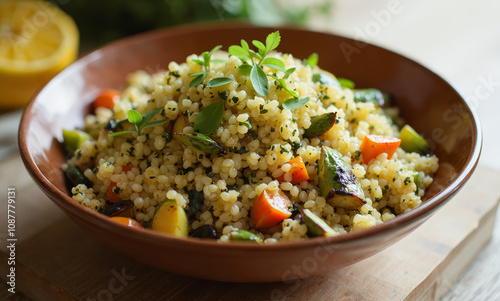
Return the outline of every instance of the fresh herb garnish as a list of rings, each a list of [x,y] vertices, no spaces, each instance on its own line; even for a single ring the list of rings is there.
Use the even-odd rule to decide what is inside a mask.
[[[285,80],[297,69],[294,67],[286,69],[283,61],[277,58],[270,57],[266,57],[270,52],[277,48],[281,40],[279,31],[275,31],[267,36],[265,46],[261,41],[253,40],[252,44],[259,50],[256,52],[250,49],[248,44],[245,40],[241,40],[241,46],[235,45],[229,47],[229,53],[239,58],[244,64],[238,67],[237,71],[241,74],[249,77],[252,85],[256,93],[262,96],[267,96],[269,89],[269,77],[275,80],[277,85],[276,89],[282,89],[289,93],[295,100],[291,102],[303,103],[306,98],[300,98],[296,92],[288,88]],[[318,63],[318,55],[314,53],[306,61],[312,68]],[[277,76],[276,72],[266,74],[262,67],[264,66],[283,73],[282,77]]]
[[[217,45],[209,52],[206,51],[204,52],[200,55],[201,59],[202,60],[197,59],[193,59],[193,63],[194,62],[204,67],[205,69],[205,71],[209,71],[210,67],[211,59],[211,57],[215,51],[216,51],[223,47],[221,45]]]
[[[316,66],[318,62],[319,58],[318,54],[317,53],[313,53],[307,58],[306,63],[308,65],[312,68]]]
[[[301,142],[290,142],[290,144],[294,153],[301,147],[302,147]]]
[[[337,79],[328,73],[324,72],[319,72],[321,73],[314,73],[312,77],[312,81],[315,83],[319,82],[322,85],[329,85],[341,88],[344,88],[340,82],[341,79]],[[349,82],[345,82],[345,80],[344,79],[344,84],[349,84]]]
[[[214,78],[208,81],[210,82],[207,83],[207,87],[209,87],[211,88],[220,86],[224,85],[233,81],[233,79],[226,77],[217,77],[219,78]]]
[[[277,48],[281,40],[279,30],[267,35],[265,43],[255,40],[251,43],[257,48],[257,52],[251,49],[245,40],[241,40],[241,45],[233,45],[228,48],[230,54],[239,58],[244,63],[236,69],[242,75],[249,76],[252,85],[257,94],[265,97],[269,91],[269,77],[275,79],[277,87],[286,91],[293,97],[283,103],[283,107],[292,110],[306,104],[310,97],[299,97],[296,92],[288,88],[285,81],[296,69],[295,67],[286,69],[283,61],[277,58],[267,57],[270,52]],[[208,135],[215,132],[219,126],[223,118],[224,112],[224,103],[228,98],[227,92],[218,92],[221,101],[211,104],[201,110],[198,115],[194,123],[194,131]],[[222,47],[217,45],[209,52],[204,52],[200,55],[201,59],[192,60],[203,67],[204,71],[190,74],[189,75],[194,77],[190,84],[191,88],[203,83],[210,70],[211,57],[214,52]],[[211,88],[221,86],[230,83],[233,79],[226,77],[218,77],[208,81],[207,86]],[[311,64],[316,63],[318,59],[317,54],[312,54],[308,60]],[[266,74],[263,69],[264,66],[276,71],[276,72]],[[261,106],[260,111],[261,114],[265,114],[269,111]],[[235,103],[240,99],[233,97],[231,100]],[[282,72],[282,77],[277,77],[277,72]],[[249,122],[249,128],[252,128]]]
[[[237,152],[239,154],[243,154],[248,153],[248,151],[245,146],[241,147]]]
[[[207,77],[208,72],[204,71],[206,72],[192,73],[188,74],[189,76],[196,77],[190,82],[189,87],[195,87],[201,84],[202,84],[205,79],[206,75]]]
[[[255,91],[262,96],[266,96],[269,89],[269,83],[268,76],[278,78],[271,73],[267,74],[263,71],[262,67],[265,66],[271,69],[285,73],[284,74],[283,79],[287,79],[296,68],[285,69],[285,65],[282,60],[276,58],[266,57],[270,52],[277,48],[281,40],[281,37],[278,30],[267,36],[265,45],[261,42],[253,39],[252,44],[258,49],[258,53],[250,49],[248,44],[245,40],[241,40],[241,46],[235,45],[229,47],[229,53],[237,57],[245,63],[238,68],[238,72],[243,75],[250,76],[250,80]],[[280,83],[286,91],[289,92],[284,81]]]
[[[283,79],[286,79],[297,69],[294,67],[287,69],[283,77]]]
[[[267,58],[266,58],[262,61],[262,65],[266,66],[272,69],[280,71],[284,73],[286,72],[284,63],[280,59],[269,57]]]
[[[276,77],[277,76],[271,75],[269,75],[273,78],[279,83],[282,88],[286,91],[294,98],[298,98],[298,96],[296,92],[289,89],[288,88],[284,79]]]
[[[250,76],[251,70],[252,70],[252,66],[247,64],[243,64],[245,65],[240,65],[237,69],[238,73],[239,73],[246,76]]]
[[[265,73],[261,67],[256,63],[254,63],[250,73],[250,78],[253,87],[257,93],[263,96],[266,96],[268,92],[269,88],[269,82]]]
[[[172,140],[172,136],[171,133],[164,133],[163,136],[164,137],[166,142],[168,143]]]
[[[309,97],[301,97],[299,98],[292,98],[285,101],[282,105],[282,107],[289,110],[293,110],[298,108],[304,105],[309,101]]]
[[[190,216],[194,216],[203,207],[205,200],[203,192],[198,191],[194,188],[188,191],[189,206],[189,210],[188,211]]]
[[[266,109],[264,109],[264,105],[260,104],[262,105],[259,106],[260,114],[264,114],[268,112],[268,110]]]
[[[337,78],[337,79],[343,89],[344,88],[354,89],[355,85],[356,84],[352,81],[348,79],[344,78]]]
[[[280,154],[287,153],[289,153],[289,150],[284,147],[285,146],[280,145],[279,148],[280,146]]]
[[[136,130],[134,131],[124,131],[109,133],[110,136],[117,136],[135,132],[140,136],[142,129],[159,125],[166,123],[169,120],[167,119],[160,120],[149,122],[152,118],[162,110],[161,108],[157,108],[153,110],[146,113],[142,115],[138,112],[134,110],[130,110],[127,112],[128,120],[131,124],[133,124]]]
[[[194,130],[201,133],[209,135],[216,131],[220,124],[223,118],[224,110],[224,101],[220,101],[216,102],[209,105],[200,111],[194,123]]]
[[[226,91],[222,91],[218,92],[219,97],[223,100],[227,100],[228,96],[228,92]]]
[[[361,150],[356,150],[354,154],[354,158],[355,160],[359,160],[362,153]]]
[[[213,62],[220,62],[220,60],[212,60],[211,58],[214,52],[218,50],[223,46],[217,44],[210,52],[206,51],[200,55],[201,59],[193,59],[193,63],[194,62],[203,67],[204,71],[202,72],[187,74],[190,76],[195,78],[190,82],[189,87],[195,87],[203,83],[210,70],[210,64]],[[211,88],[223,85],[233,81],[232,79],[225,77],[221,77],[217,78],[213,78],[207,83],[207,87],[211,87]]]
[[[248,128],[248,129],[252,129],[252,126],[250,122],[239,122],[239,123],[240,126],[244,126]]]

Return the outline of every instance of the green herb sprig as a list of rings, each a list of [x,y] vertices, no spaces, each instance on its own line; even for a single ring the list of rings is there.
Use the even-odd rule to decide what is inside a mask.
[[[316,66],[318,62],[319,58],[319,55],[317,53],[313,53],[306,59],[305,64],[310,66],[312,68]]]
[[[146,113],[142,115],[138,112],[134,110],[129,110],[127,113],[128,121],[133,124],[136,130],[134,131],[124,131],[109,133],[110,136],[118,136],[135,132],[139,135],[141,135],[141,131],[145,128],[151,127],[159,125],[166,123],[169,120],[167,119],[160,120],[149,122],[152,118],[162,110],[161,108],[157,108],[153,110]]]
[[[243,75],[249,76],[254,89],[260,96],[266,96],[269,90],[269,82],[268,77],[273,79],[286,91],[293,97],[284,102],[282,107],[286,109],[292,110],[308,103],[309,97],[299,97],[296,92],[288,88],[285,80],[297,69],[293,67],[285,70],[285,65],[283,61],[279,59],[270,57],[266,57],[270,52],[277,48],[281,40],[279,30],[268,35],[266,39],[265,46],[261,41],[253,40],[252,44],[257,48],[257,52],[249,48],[248,44],[245,40],[241,40],[241,46],[235,45],[229,47],[229,53],[239,58],[244,64],[238,67],[238,72]],[[312,67],[316,66],[319,58],[317,53],[312,53],[304,63]],[[281,78],[273,73],[266,74],[262,68],[264,66],[283,73]]]
[[[298,108],[304,105],[308,102],[310,98],[308,97],[302,97],[298,98],[292,98],[285,101],[282,105],[282,107],[289,110],[293,110]]]
[[[273,79],[280,85],[282,89],[288,92],[292,97],[282,104],[282,108],[292,110],[300,107],[304,105],[309,101],[309,97],[299,97],[296,92],[288,88],[285,80],[297,69],[294,67],[286,69],[283,61],[277,58],[267,57],[269,53],[276,49],[279,45],[281,41],[279,30],[271,33],[266,37],[265,44],[254,39],[252,43],[257,49],[257,51],[250,49],[249,45],[245,40],[241,40],[241,45],[233,45],[228,48],[229,53],[243,61],[242,65],[238,67],[237,71],[241,74],[249,77],[254,90],[261,96],[267,96],[269,89],[269,78]],[[194,123],[194,131],[200,133],[209,135],[215,132],[222,121],[224,113],[224,103],[227,99],[227,95],[219,93],[221,100],[211,104],[201,110],[200,111]],[[209,52],[205,52],[200,55],[201,59],[192,60],[204,68],[203,72],[188,74],[195,77],[190,84],[190,88],[203,83],[210,69],[210,63],[214,61],[210,58],[214,52],[222,47],[217,46]],[[233,81],[233,79],[222,77],[212,79],[207,83],[207,87],[214,87],[226,84]],[[304,62],[312,67],[316,66],[318,59],[318,55],[314,53]],[[266,74],[262,68],[265,66],[277,72],[271,72]],[[266,109],[261,108],[261,114],[267,113]],[[275,74],[280,71],[283,75],[280,77]],[[251,128],[251,122],[244,125]]]
[[[207,135],[211,134],[216,131],[221,122],[223,118],[224,110],[224,100],[219,101],[211,104],[201,110],[198,115],[194,123],[193,127],[196,132],[199,132]]]
[[[223,46],[217,44],[210,52],[206,51],[200,55],[201,59],[193,59],[193,62],[203,67],[204,71],[196,73],[191,73],[187,75],[195,78],[190,82],[189,87],[195,87],[203,83],[210,70],[210,64],[213,62],[221,62],[218,60],[212,60],[211,58],[214,52],[218,50]],[[211,79],[206,86],[211,88],[220,86],[224,85],[233,81],[233,79],[226,77],[220,77]]]
[[[288,89],[284,80],[288,78],[295,70],[295,68],[285,69],[285,65],[283,61],[277,58],[267,57],[269,53],[277,48],[280,43],[281,39],[279,30],[269,34],[266,38],[265,44],[253,39],[252,44],[257,48],[257,52],[251,49],[245,40],[241,40],[241,46],[237,45],[233,45],[229,47],[229,53],[237,57],[245,63],[238,68],[238,72],[243,75],[249,76],[254,89],[260,96],[267,96],[269,89],[269,82],[268,77],[271,77],[280,83],[283,89],[289,93],[294,97],[298,97],[296,93]],[[263,71],[263,66],[283,73],[283,77],[280,78],[271,73],[267,74]]]

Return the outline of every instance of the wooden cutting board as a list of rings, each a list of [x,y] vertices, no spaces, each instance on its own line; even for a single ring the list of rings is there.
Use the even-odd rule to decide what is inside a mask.
[[[35,300],[288,300],[436,300],[445,294],[491,237],[496,215],[500,193],[499,172],[480,166],[462,191],[420,228],[396,244],[376,255],[354,265],[319,276],[287,283],[245,284],[222,283],[191,278],[164,272],[132,260],[103,245],[78,227],[41,193],[25,173],[21,159],[17,156],[3,163],[0,172],[1,192],[6,192],[8,187],[16,188],[16,233],[18,240],[16,246],[16,291]],[[0,256],[0,273],[2,280],[2,297],[8,297],[6,281],[7,269],[6,226],[0,228],[1,245]],[[2,205],[1,211],[2,225],[6,225],[6,205]]]

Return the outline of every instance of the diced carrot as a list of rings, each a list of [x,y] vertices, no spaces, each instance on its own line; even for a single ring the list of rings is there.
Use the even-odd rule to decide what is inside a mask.
[[[367,164],[372,159],[376,158],[379,154],[383,153],[387,153],[387,158],[390,160],[402,141],[398,138],[378,135],[366,135],[363,140],[360,149],[362,153],[364,163]]]
[[[122,200],[118,194],[114,191],[117,184],[118,183],[116,183],[112,181],[109,186],[107,191],[106,196],[109,202],[114,203],[116,203]]]
[[[117,184],[117,183],[114,182],[112,180],[107,191],[106,196],[109,202],[114,203],[116,203],[122,200],[118,194],[118,193],[115,192],[115,188]],[[122,172],[126,172],[130,171],[133,167],[133,165],[122,165]]]
[[[291,165],[291,169],[287,172],[276,178],[279,182],[286,182],[285,177],[286,174],[291,174],[291,179],[290,183],[295,184],[301,183],[301,182],[309,180],[309,176],[305,165],[301,156],[298,156],[293,159],[287,162],[287,163]]]
[[[122,165],[122,172],[126,172],[130,171],[133,167],[133,165]]]
[[[121,223],[125,224],[130,227],[141,228],[143,228],[140,223],[136,221],[137,220],[131,218],[118,216],[115,216],[110,218]]]
[[[250,214],[256,228],[269,228],[275,226],[282,221],[292,215],[290,210],[291,202],[281,189],[277,189],[272,191],[265,189],[255,201],[250,211]]]
[[[98,108],[99,107],[104,107],[109,109],[113,109],[116,102],[120,99],[121,95],[119,94],[121,93],[116,90],[112,89],[105,89],[100,92],[100,93],[96,98],[93,103],[94,109]]]

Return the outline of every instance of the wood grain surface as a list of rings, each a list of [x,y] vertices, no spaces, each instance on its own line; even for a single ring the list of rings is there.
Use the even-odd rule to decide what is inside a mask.
[[[480,166],[476,173],[459,194],[422,226],[409,236],[382,252],[355,265],[320,276],[286,283],[246,284],[220,283],[175,275],[138,263],[103,245],[78,227],[44,196],[27,175],[18,155],[3,163],[0,172],[2,191],[6,191],[9,186],[17,188],[16,231],[19,240],[16,247],[16,300],[240,300],[437,300],[445,294],[490,239],[494,224],[500,191],[500,185],[494,185],[500,173]],[[6,293],[7,255],[3,239],[0,254],[0,274],[3,281],[1,299],[14,297]],[[0,235],[5,238],[6,226],[1,226]],[[4,205],[0,210],[3,219],[6,210]]]
[[[473,262],[466,270],[460,278],[442,299],[442,301],[469,300],[500,300],[500,258],[499,254],[500,246],[500,222],[496,220],[493,239],[486,245]]]

